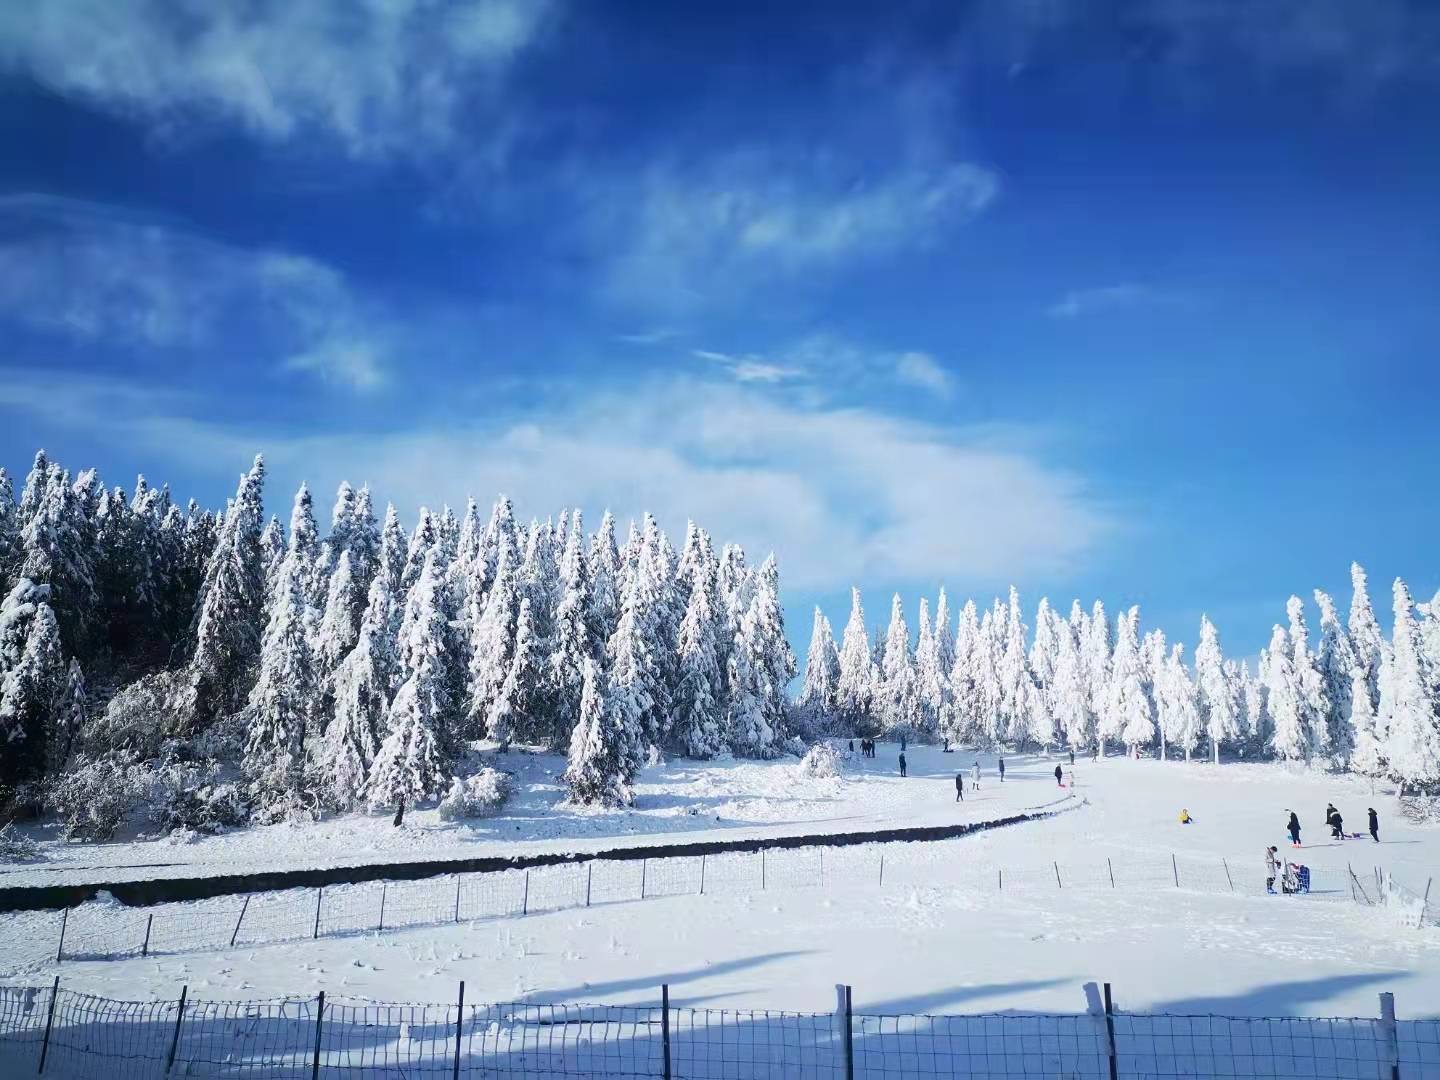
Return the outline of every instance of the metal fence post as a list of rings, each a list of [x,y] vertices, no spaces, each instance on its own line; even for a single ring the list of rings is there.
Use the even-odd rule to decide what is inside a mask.
[[[56,962],[60,963],[63,957],[63,946],[68,920],[68,915],[69,907],[62,910],[62,924],[56,954]]]
[[[997,868],[997,875],[998,887],[1000,891],[1003,891],[1003,868]]]
[[[1172,870],[1174,877],[1175,886],[1179,888],[1178,873],[1178,864],[1175,856],[1172,852]]]
[[[884,870],[884,856],[881,852],[879,866],[879,886],[883,888]]]
[[[820,883],[823,889],[824,881],[824,849],[822,846],[819,850],[819,869]]]
[[[1118,1080],[1118,1065],[1111,989],[1111,985],[1107,981],[1103,986],[1103,997],[1107,1035],[1109,1072],[1110,1080]]]
[[[852,988],[847,983],[844,987],[844,1022],[845,1076],[846,1080],[854,1080],[853,1025],[852,998]]]
[[[461,877],[457,872],[456,879],[456,889],[454,911],[454,920],[457,924],[460,920],[461,890]]]
[[[455,1043],[453,1073],[453,1080],[459,1080],[462,1039],[464,996],[465,984],[463,980],[459,984],[459,990],[457,1008],[457,1019]]]
[[[167,1075],[171,1070],[177,1053],[178,1043],[188,990],[188,986],[182,986],[182,990],[179,1000],[175,1025],[173,1030],[171,1043],[167,1057],[166,1068]]]
[[[1112,889],[1115,888],[1115,883],[1113,871],[1113,864],[1110,858],[1107,856],[1107,870],[1108,868],[1110,882]]]
[[[1054,861],[1052,865],[1054,866],[1055,874],[1057,882],[1057,888],[1063,889],[1063,885],[1058,867],[1058,861]]]
[[[321,915],[321,908],[323,897],[323,885],[317,889],[317,899],[313,938],[318,940]]]
[[[646,880],[648,868],[648,858],[642,858],[641,900],[646,897]]]
[[[587,876],[585,898],[585,906],[588,908],[591,904],[591,889],[593,873],[593,860],[587,866]]]
[[[248,903],[250,896],[247,892],[242,899],[242,908],[234,928],[230,941],[230,947],[234,946],[240,929],[248,907]]]
[[[524,879],[524,890],[522,898],[522,915],[528,915],[528,898],[530,878],[530,871],[526,868]]]
[[[52,987],[52,992],[47,1012],[47,1017],[38,1069],[38,1074],[43,1074],[48,1054],[48,1047],[50,1039],[58,994],[59,975],[56,975]]]
[[[669,1015],[670,1011],[668,984],[662,984],[662,1009],[661,1026],[662,1036],[663,1076],[664,1080],[671,1080],[672,1075]]]
[[[1423,928],[1425,924],[1426,916],[1428,909],[1428,903],[1429,897],[1433,883],[1433,877],[1427,879],[1427,884],[1422,902],[1422,906],[1417,926],[1417,928]]]
[[[702,858],[700,875],[699,892],[702,896],[704,894],[704,890],[706,863],[706,855],[702,853]]]
[[[319,1072],[323,1015],[325,1004],[325,994],[323,990],[318,993],[317,1006],[317,1013],[311,1079],[318,1080]]]
[[[153,912],[147,916],[147,923],[144,938],[142,945],[142,957],[148,956],[148,947],[151,935],[153,924]]]
[[[766,887],[766,849],[762,848],[760,852],[761,856],[762,884],[762,892]]]
[[[1400,1080],[1398,1037],[1393,993],[1383,992],[1379,994],[1381,1016],[1378,1030],[1382,1038],[1384,1059],[1389,1065],[1389,1074],[1392,1080]]]
[[[1232,879],[1231,874],[1228,868],[1228,861],[1222,858],[1222,864],[1224,868],[1229,886],[1230,891],[1234,891],[1233,879]]]
[[[384,925],[383,921],[384,917],[386,898],[388,890],[388,882],[382,882],[382,895],[380,905],[379,916],[377,926],[377,931],[383,930]]]

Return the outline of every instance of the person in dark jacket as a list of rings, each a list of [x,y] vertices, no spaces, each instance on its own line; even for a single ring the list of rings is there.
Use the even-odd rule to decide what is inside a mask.
[[[1374,808],[1368,808],[1368,818],[1369,832],[1374,842],[1379,842],[1378,829],[1379,831],[1378,815]]]
[[[898,758],[899,771],[901,777],[905,777],[907,774],[907,764],[905,754],[901,752]]]
[[[963,802],[963,773],[957,772],[955,776],[956,801]]]
[[[1287,828],[1292,840],[1292,846],[1297,847],[1301,846],[1300,838],[1301,834],[1301,827],[1296,813],[1291,811],[1289,817]]]
[[[998,759],[998,768],[1000,781],[1003,783],[1005,776],[1005,763],[1003,757]]]
[[[1332,838],[1339,839],[1344,839],[1343,826],[1343,821],[1341,813],[1336,809],[1332,811],[1329,821],[1332,831]]]
[[[1069,763],[1072,767],[1075,763],[1075,753],[1072,748],[1069,752]]]
[[[1058,763],[1054,770],[1054,775],[1057,782],[1057,786],[1063,787],[1063,769]]]

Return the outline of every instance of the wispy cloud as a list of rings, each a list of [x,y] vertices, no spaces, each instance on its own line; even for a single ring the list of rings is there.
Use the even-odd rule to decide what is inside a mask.
[[[692,351],[694,356],[717,365],[738,382],[778,383],[805,377],[806,373],[799,368],[780,364],[755,355],[737,356],[714,351],[697,349]]]
[[[26,73],[54,90],[169,134],[210,118],[234,124],[263,140],[280,143],[314,135],[332,138],[355,158],[414,156],[450,150],[457,144],[461,117],[492,104],[515,57],[536,42],[555,7],[547,0],[462,0],[442,6],[411,0],[356,4],[335,0],[269,0],[237,6],[226,4],[68,0],[59,4],[0,4],[0,68]]]
[[[389,328],[375,317],[336,270],[308,257],[276,251],[240,249],[206,239],[174,225],[96,204],[33,196],[0,198],[0,318],[46,333],[112,348],[199,350],[215,345],[236,328],[278,368],[309,372],[359,391],[374,390],[386,382]]]
[[[1170,303],[1177,299],[1170,294],[1163,293],[1145,285],[1133,283],[1125,283],[1116,285],[1068,291],[1057,301],[1044,310],[1050,318],[1068,319],[1121,308]]]
[[[901,354],[896,360],[896,376],[901,382],[931,391],[943,397],[949,398],[954,393],[954,382],[949,372],[945,370],[933,356],[923,352],[912,351]]]
[[[467,494],[523,493],[522,513],[546,514],[566,505],[613,509],[622,519],[650,509],[672,530],[692,516],[758,554],[775,550],[791,587],[830,588],[836,582],[878,577],[897,582],[1013,577],[1071,570],[1118,527],[1118,516],[1084,477],[1045,458],[1042,439],[996,440],[990,430],[943,428],[877,410],[800,404],[765,387],[679,375],[607,391],[581,391],[548,407],[475,426],[297,435],[208,423],[202,403],[133,392],[124,382],[17,370],[0,385],[0,407],[23,407],[50,424],[89,425],[115,441],[141,446],[164,462],[178,455],[240,467],[255,449],[264,449],[274,477],[269,499],[281,503],[302,477],[318,489],[345,479],[371,482],[379,495],[411,510],[417,505],[460,504]]]

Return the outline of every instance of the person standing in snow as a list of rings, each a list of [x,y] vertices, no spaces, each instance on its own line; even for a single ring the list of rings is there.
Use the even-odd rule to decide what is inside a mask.
[[[1069,765],[1073,768],[1075,761],[1075,753],[1072,747],[1069,752]]]
[[[1300,847],[1301,828],[1298,817],[1293,810],[1290,813],[1287,829],[1291,837],[1293,847]]]
[[[980,783],[981,768],[977,759],[973,765],[972,774],[972,789],[978,791]]]
[[[1280,861],[1277,854],[1278,849],[1274,846],[1268,846],[1265,853],[1266,877],[1266,890],[1268,894],[1275,894],[1274,888],[1275,880],[1279,873]]]
[[[1005,776],[1005,763],[1003,757],[998,758],[998,768],[1000,780],[1003,784]]]
[[[1332,814],[1330,819],[1330,823],[1332,830],[1332,838],[1339,839],[1344,839],[1342,814],[1336,808]]]
[[[1378,816],[1374,808],[1368,808],[1368,816],[1369,832],[1374,842],[1379,843],[1378,831],[1379,829]]]
[[[963,802],[963,773],[957,772],[955,776],[956,802]]]
[[[899,771],[902,778],[907,775],[907,764],[904,752],[902,751],[899,755],[898,759]]]
[[[1054,773],[1058,786],[1063,788],[1063,769],[1058,763],[1054,770]]]

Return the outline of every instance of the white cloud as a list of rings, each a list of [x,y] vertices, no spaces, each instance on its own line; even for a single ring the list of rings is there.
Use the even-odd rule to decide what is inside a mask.
[[[463,0],[440,7],[422,0],[347,3],[342,0],[267,0],[239,5],[193,0],[134,0],[66,0],[62,3],[0,4],[0,67],[24,72],[59,93],[85,100],[107,111],[136,118],[155,129],[171,131],[210,117],[237,124],[259,138],[280,143],[316,133],[333,137],[355,158],[424,154],[455,145],[459,120],[493,98],[514,57],[536,40],[553,6],[545,0]]]
[[[913,351],[902,353],[895,361],[896,377],[902,382],[931,391],[942,397],[948,398],[952,395],[954,388],[951,376],[932,355],[922,352]]]
[[[737,356],[709,350],[696,349],[691,351],[695,357],[712,362],[720,367],[738,382],[776,383],[803,378],[807,374],[798,367],[782,365],[755,355]]]
[[[805,407],[761,387],[679,376],[581,396],[533,413],[473,427],[295,436],[202,423],[199,404],[146,396],[113,381],[17,371],[0,386],[0,407],[23,407],[48,424],[93,424],[103,416],[108,437],[143,447],[157,459],[155,473],[179,454],[210,463],[225,479],[262,448],[275,478],[269,500],[281,505],[301,478],[320,491],[343,479],[371,482],[381,499],[394,499],[410,517],[417,505],[461,504],[469,493],[484,500],[503,490],[516,498],[522,514],[550,515],[564,506],[583,506],[592,517],[607,506],[623,519],[650,510],[677,533],[692,516],[721,538],[742,542],[754,556],[775,550],[789,586],[821,589],[874,578],[895,582],[1032,577],[1074,568],[1117,526],[1111,511],[1078,474],[1052,464],[1025,439],[999,439],[992,430],[953,430],[867,408]]]
[[[284,369],[309,372],[360,391],[377,389],[387,381],[387,329],[367,309],[336,270],[307,257],[277,251],[253,251],[222,245],[165,223],[143,220],[103,206],[36,196],[0,197],[0,316],[49,334],[120,347],[199,351],[213,346],[241,326],[246,340],[272,352],[271,361]]]
[[[1069,291],[1059,300],[1046,309],[1046,314],[1053,318],[1072,318],[1115,309],[1163,302],[1166,298],[1151,288],[1139,284],[1128,283],[1110,286]]]

